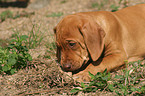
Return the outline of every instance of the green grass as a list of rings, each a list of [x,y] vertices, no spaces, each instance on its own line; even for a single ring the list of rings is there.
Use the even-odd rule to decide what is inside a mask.
[[[106,0],[102,0],[92,3],[92,8],[97,8],[99,10],[105,9],[105,5],[110,5],[108,4],[112,1]],[[122,5],[125,7],[129,7],[127,5],[127,1],[125,0],[118,0],[118,4],[111,4],[110,7],[112,12],[114,12],[118,10],[119,10],[119,9],[121,6]]]
[[[100,2],[98,2],[92,3],[92,8],[98,8],[98,10],[100,10],[110,1],[106,0],[100,0]]]
[[[0,45],[0,74],[13,74],[19,70],[19,69],[27,67],[30,65],[31,65],[32,57],[29,53],[29,49],[33,49],[39,46],[41,46],[41,43],[44,38],[44,36],[40,30],[40,26],[36,25],[33,25],[32,30],[30,31],[28,35],[20,35],[18,31],[13,31],[16,32],[12,35],[10,40],[4,41],[6,40],[1,40],[2,42],[0,43],[1,47]],[[2,47],[1,46],[5,45],[6,46]]]
[[[0,15],[0,19],[2,23],[4,21],[8,18],[13,18],[13,12],[9,10],[5,10],[7,11],[3,11]]]
[[[31,49],[35,48],[41,45],[42,40],[45,38],[44,34],[40,31],[40,27],[42,26],[34,25],[33,26],[31,30],[28,35],[29,35],[28,39],[27,46]]]
[[[48,50],[46,52],[44,56],[44,58],[51,59],[55,56],[56,56],[56,45],[54,39],[55,41],[54,34],[49,34],[48,37],[49,37],[49,41],[47,41],[45,45]]]
[[[9,18],[14,19],[22,17],[31,17],[29,16],[36,14],[33,12],[29,13],[25,11],[20,12],[22,13],[18,12],[15,14],[13,14],[15,13],[9,10],[5,10],[7,11],[2,11],[4,12],[0,13],[0,22],[2,22]]]
[[[51,42],[53,43],[48,43],[45,45],[48,49],[44,56],[44,58],[51,59],[52,59],[52,56],[55,56],[56,52],[55,54],[56,50],[55,52],[56,48],[55,42]]]
[[[45,38],[44,34],[40,31],[40,27],[42,27],[37,25],[37,24],[34,24],[32,27],[31,31],[27,33],[29,34],[27,35],[28,37],[25,43],[26,43],[26,45],[29,49],[33,49],[39,46],[41,46],[41,44],[44,38]],[[13,32],[15,33],[13,34],[12,34],[11,38],[14,38],[18,36],[19,35],[20,35],[18,31],[17,30]]]
[[[40,31],[40,27],[42,26],[38,26],[36,23],[32,28],[30,32],[26,35],[21,35],[20,32],[16,31],[14,31],[14,35],[13,33],[10,40],[0,40],[1,41],[0,44],[0,74],[12,74],[16,73],[19,69],[27,67],[30,65],[31,65],[32,57],[29,53],[29,49],[34,49],[39,46],[41,46],[41,44],[44,38],[45,38],[44,34]],[[44,54],[44,58],[51,59],[53,58],[51,57],[55,55],[55,48],[56,50],[55,42],[50,42],[48,41],[45,45],[48,49],[45,55]],[[52,35],[48,36],[51,37],[48,39],[54,39]],[[1,46],[5,45],[5,47],[1,47]]]
[[[67,0],[63,0],[59,3],[63,4],[67,2]]]
[[[7,46],[9,47],[4,48],[0,47],[0,74],[13,74],[19,70],[20,68],[24,68],[28,66],[29,66],[30,62],[31,60],[32,62],[32,58],[31,56],[28,52],[29,50],[26,46],[25,44],[27,40],[28,36],[27,35],[23,35],[19,36],[17,34],[16,38],[11,40],[9,45]]]
[[[45,67],[45,68],[40,69],[44,71],[40,72],[39,71],[39,67],[36,69],[39,73],[39,75],[35,73],[36,71],[32,74],[30,75],[37,75],[36,77],[37,77],[36,81],[35,81],[33,76],[32,77],[31,76],[27,75],[27,76],[32,78],[26,80],[26,79],[21,80],[21,81],[26,82],[24,86],[28,85],[27,89],[34,86],[36,82],[41,85],[35,88],[36,89],[37,88],[42,90],[45,89],[43,93],[48,89],[49,94],[49,90],[54,91],[57,89],[51,90],[50,86],[54,88],[54,86],[58,89],[57,93],[59,94],[63,94],[65,89],[69,89],[73,87],[74,87],[71,91],[72,94],[76,94],[80,92],[85,93],[89,93],[94,92],[95,94],[99,94],[102,92],[110,92],[117,96],[119,95],[122,96],[143,96],[145,93],[145,84],[142,82],[145,82],[145,64],[144,64],[140,61],[137,62],[127,63],[128,68],[123,69],[119,71],[121,73],[107,73],[106,70],[102,73],[98,73],[95,75],[89,73],[92,78],[91,82],[85,83],[81,83],[75,86],[76,82],[72,83],[65,81],[65,77],[59,76],[59,74],[55,71],[51,71],[57,67],[54,68],[50,67],[49,69]],[[4,40],[0,39],[0,74],[4,75],[5,74],[13,74],[15,73],[19,70],[26,67],[31,65],[32,58],[29,52],[30,49],[34,49],[42,45],[42,43],[45,37],[43,33],[41,31],[41,26],[35,25],[33,25],[31,31],[26,35],[19,34],[18,30],[13,34],[12,38],[14,39]],[[48,60],[49,62],[47,66],[54,65],[49,61],[55,61],[54,57],[56,53],[56,46],[54,41],[54,37],[52,34],[48,36],[49,38],[46,43],[45,41],[45,45],[48,50],[46,51],[42,61]],[[8,18],[14,19],[22,17],[28,17],[32,15],[35,13],[30,14],[26,12],[19,13],[15,14],[11,11],[7,10],[0,13],[0,22],[4,21]],[[104,8],[106,4],[108,4],[109,0],[99,0],[102,2],[96,2],[92,4],[93,9],[94,8],[98,8],[100,10]],[[112,11],[117,11],[120,7],[122,2],[125,8],[127,5],[126,0],[117,0],[121,2],[120,3],[119,5],[113,4],[108,7],[110,7]],[[59,17],[63,16],[63,12],[53,12],[55,13],[48,14],[47,17]],[[32,94],[41,94],[41,91],[37,93],[32,93],[35,92],[31,89]],[[61,3],[65,3],[68,1],[66,0],[61,0]],[[42,73],[47,74],[45,75],[41,77]],[[44,70],[44,69],[48,71],[49,70],[48,74]],[[32,82],[32,85],[27,84]],[[58,69],[55,70],[59,71]],[[69,87],[65,87],[68,86],[69,84]],[[46,62],[41,62],[44,63]],[[19,86],[21,85],[16,85]],[[43,87],[46,86],[48,87]]]
[[[90,75],[92,79],[88,84],[83,83],[83,82],[78,86],[70,91],[72,92],[70,93],[77,93],[81,91],[85,93],[88,92],[95,92],[99,90],[101,91],[112,92],[116,93],[116,95],[124,96],[129,95],[139,96],[143,96],[144,93],[145,95],[145,84],[144,86],[142,82],[145,82],[145,73],[144,75],[145,69],[145,64],[144,64],[140,61],[136,62],[130,63],[126,63],[126,68],[124,69],[122,69],[122,74],[116,74],[113,78],[110,73],[107,73],[107,69],[102,73],[99,72],[95,75],[94,75],[89,72]],[[129,70],[127,67],[127,66],[132,66]]]

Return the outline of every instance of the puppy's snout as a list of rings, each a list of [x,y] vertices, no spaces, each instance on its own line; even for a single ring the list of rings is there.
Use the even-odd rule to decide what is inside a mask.
[[[71,69],[72,65],[71,67],[71,64],[64,64],[63,67],[63,69],[67,71],[67,70]]]

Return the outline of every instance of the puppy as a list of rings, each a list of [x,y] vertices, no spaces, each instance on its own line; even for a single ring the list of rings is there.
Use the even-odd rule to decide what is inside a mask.
[[[115,69],[124,64],[124,60],[133,61],[140,60],[144,59],[145,55],[145,4],[141,4],[134,6],[125,8],[121,10],[114,12],[103,11],[91,12],[83,12],[70,15],[67,16],[62,19],[54,29],[55,37],[56,35],[57,54],[58,62],[60,62],[61,66],[64,71],[70,71],[74,73],[73,77],[79,77],[75,80],[80,81],[89,81],[90,79],[88,72],[90,72],[95,75],[98,72],[103,72],[107,67],[107,71],[111,71],[111,70]]]

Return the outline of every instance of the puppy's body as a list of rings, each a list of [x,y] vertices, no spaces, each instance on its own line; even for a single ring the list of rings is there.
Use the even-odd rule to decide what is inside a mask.
[[[138,60],[142,60],[145,56],[145,13],[145,4],[141,4],[134,6],[125,8],[119,11],[115,12],[100,11],[96,12],[85,12],[79,13],[72,15],[67,16],[57,25],[55,29],[56,35],[56,40],[58,48],[57,55],[58,59],[59,59],[63,69],[69,71],[74,71],[78,70],[85,65],[87,61],[91,59],[92,60],[82,72],[82,70],[78,73],[74,75],[79,77],[79,81],[85,80],[89,80],[89,78],[88,71],[89,71],[94,74],[104,71],[107,67],[108,72],[124,64],[124,60],[133,61]]]

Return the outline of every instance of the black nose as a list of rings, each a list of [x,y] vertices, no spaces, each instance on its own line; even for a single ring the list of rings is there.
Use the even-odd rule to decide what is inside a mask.
[[[71,69],[71,64],[64,64],[63,67],[66,71],[67,70]]]

